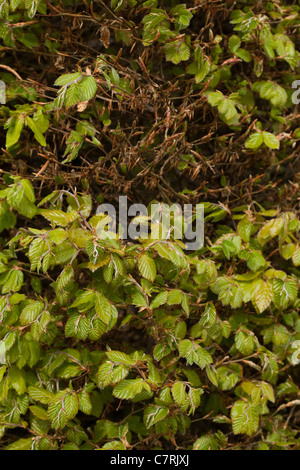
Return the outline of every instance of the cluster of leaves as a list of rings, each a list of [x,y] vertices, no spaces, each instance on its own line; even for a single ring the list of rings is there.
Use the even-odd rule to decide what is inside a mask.
[[[0,379],[0,432],[2,449],[196,449],[259,449],[300,448],[298,416],[289,412],[299,405],[299,352],[300,336],[299,307],[300,253],[299,230],[299,114],[295,102],[300,96],[294,85],[299,76],[299,6],[297,0],[268,2],[216,0],[212,2],[193,0],[94,0],[0,0],[0,78],[5,84],[5,102],[0,108]],[[98,203],[116,201],[116,192],[151,207],[152,201],[204,204],[206,245],[192,254],[179,239],[162,237],[166,229],[161,222],[150,237],[129,242],[105,235],[106,219],[95,211]],[[136,217],[135,225],[147,223],[147,217]]]
[[[74,194],[65,190],[54,191],[36,205],[34,190],[28,180],[15,177],[8,186],[0,191],[1,222],[6,229],[15,227],[16,215],[29,219],[28,229],[22,226],[8,242],[1,254],[0,275],[0,426],[3,443],[7,449],[144,449],[153,441],[162,447],[177,446],[188,437],[187,447],[197,449],[229,447],[235,445],[235,435],[245,436],[245,444],[270,448],[300,446],[296,430],[280,425],[281,413],[300,392],[291,375],[299,352],[294,342],[300,340],[299,305],[300,253],[299,238],[300,222],[292,212],[278,213],[260,208],[254,212],[239,209],[233,219],[238,221],[236,231],[222,225],[222,234],[197,252],[187,254],[181,241],[172,238],[154,237],[152,233],[131,243],[126,243],[117,236],[114,240],[103,228],[105,214],[93,214],[91,197],[87,194]],[[202,433],[196,428],[194,436],[189,430],[199,418],[221,426],[217,433]],[[11,428],[22,430],[22,437],[11,439]],[[151,231],[165,230],[161,221]],[[138,336],[138,347],[134,345],[133,335]],[[272,424],[275,418],[278,428],[276,433]],[[280,269],[281,259],[286,269]],[[134,223],[142,223],[138,216]]]
[[[6,85],[6,106],[1,106],[0,119],[5,148],[1,157],[7,171],[12,172],[12,161],[22,152],[23,175],[29,176],[34,171],[48,186],[75,183],[96,193],[105,176],[100,198],[114,199],[115,184],[123,193],[148,203],[158,195],[164,200],[172,199],[198,202],[202,194],[212,202],[222,201],[230,204],[237,190],[248,205],[250,201],[247,178],[256,178],[254,192],[264,201],[264,192],[286,205],[286,189],[280,184],[272,186],[268,180],[286,181],[291,174],[297,174],[297,166],[293,165],[300,136],[294,103],[299,93],[293,87],[298,77],[299,55],[295,33],[299,17],[299,6],[294,2],[287,4],[244,1],[233,4],[219,0],[213,3],[193,1],[125,0],[106,2],[79,1],[74,5],[71,1],[3,0],[0,4],[0,30],[5,58],[0,74]],[[38,59],[33,77],[30,65],[34,56]],[[24,51],[30,55],[28,67],[24,66]],[[68,164],[75,160],[80,172]],[[41,56],[47,57],[48,65],[41,64]],[[145,194],[142,185],[151,190]]]

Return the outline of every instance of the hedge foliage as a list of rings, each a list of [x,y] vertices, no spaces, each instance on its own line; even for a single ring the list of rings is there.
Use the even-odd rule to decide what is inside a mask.
[[[77,0],[0,0],[0,78],[6,86],[6,101],[0,108],[1,163],[0,178],[0,423],[1,448],[13,450],[174,449],[299,449],[300,322],[299,155],[300,128],[295,81],[299,80],[299,1],[281,1],[167,0]],[[95,212],[101,202],[116,204],[119,195],[126,195],[131,202],[152,206],[153,202],[203,204],[205,212],[205,247],[191,252],[171,234],[166,240],[162,222],[155,227],[160,236],[131,241],[98,236],[104,216]]]

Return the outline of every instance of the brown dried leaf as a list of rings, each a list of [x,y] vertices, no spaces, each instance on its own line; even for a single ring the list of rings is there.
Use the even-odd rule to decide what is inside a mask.
[[[100,38],[105,48],[108,48],[110,44],[110,31],[108,27],[106,26],[102,26],[100,30]]]

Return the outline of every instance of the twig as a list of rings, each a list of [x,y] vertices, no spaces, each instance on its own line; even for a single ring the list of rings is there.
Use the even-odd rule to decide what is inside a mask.
[[[3,64],[0,64],[0,68],[2,68],[8,71],[16,76],[19,80],[23,81],[23,79],[21,77],[15,70],[8,66]]]

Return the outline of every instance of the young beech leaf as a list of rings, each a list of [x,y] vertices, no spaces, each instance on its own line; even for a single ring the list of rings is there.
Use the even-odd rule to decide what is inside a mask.
[[[164,49],[167,61],[170,61],[176,64],[180,63],[182,61],[186,61],[189,59],[190,55],[190,48],[184,41],[180,40],[179,41],[175,41],[171,42],[170,43],[165,45]]]
[[[43,146],[47,146],[46,141],[40,128],[39,127],[38,122],[36,122],[31,118],[28,115],[26,118],[26,123],[29,128],[33,131],[35,139]]]
[[[43,404],[49,404],[52,400],[54,396],[54,394],[44,388],[36,386],[30,386],[29,385],[28,390],[29,395],[33,400],[38,401]]]
[[[76,72],[74,73],[68,74],[64,74],[59,77],[55,82],[54,85],[57,86],[63,86],[68,85],[77,80],[81,77],[81,73],[80,72]]]
[[[91,76],[85,76],[87,77],[83,77],[79,84],[80,93],[80,97],[82,101],[87,101],[93,98],[95,95],[97,91],[97,85],[95,79]]]
[[[157,272],[156,267],[155,261],[147,254],[142,254],[139,259],[138,264],[139,270],[142,276],[152,282],[154,282],[156,277]]]
[[[249,138],[247,139],[245,143],[245,147],[248,149],[253,149],[253,150],[257,149],[262,145],[264,141],[264,137],[262,133],[261,132],[257,132],[252,134],[251,134]]]
[[[295,266],[300,266],[300,248],[297,248],[294,252],[292,258],[292,260]]]
[[[258,428],[259,422],[259,411],[258,406],[254,406],[254,405],[245,401],[239,400],[236,401],[231,410],[232,426],[234,434],[242,434],[244,433],[250,436],[256,432]]]
[[[263,141],[266,146],[272,149],[279,149],[280,145],[280,141],[279,141],[278,137],[273,134],[269,132],[264,131],[262,134],[263,138]]]
[[[64,428],[68,421],[74,417],[77,413],[79,409],[79,400],[75,392],[68,390],[62,390],[57,393],[51,401],[48,408],[48,416],[51,421],[51,427],[55,429],[55,430]]]
[[[166,303],[168,298],[168,292],[166,291],[162,291],[164,292],[160,292],[152,301],[150,305],[151,310],[152,309],[157,308],[162,305]]]
[[[182,382],[175,382],[172,387],[172,395],[175,402],[175,403],[179,405],[179,406],[184,405],[188,397],[188,395],[185,390],[185,384]]]
[[[27,11],[28,16],[31,20],[35,15],[38,7],[39,1],[40,0],[25,0],[25,6],[27,10]]]
[[[118,398],[123,399],[131,399],[133,398],[137,395],[142,392],[143,389],[150,391],[150,387],[147,383],[142,380],[144,379],[124,379],[116,385],[115,389],[114,387],[113,395]]]
[[[13,117],[6,123],[5,128],[9,128],[6,134],[6,148],[8,149],[14,145],[19,141],[24,125],[24,117],[20,116],[16,117]]]
[[[27,305],[22,311],[20,317],[20,322],[22,325],[26,325],[31,323],[35,321],[43,311],[44,309],[44,303],[40,301],[33,301]]]
[[[32,450],[34,447],[34,438],[21,438],[11,443],[6,446],[6,450]]]
[[[169,408],[165,406],[151,405],[150,405],[145,408],[144,413],[144,423],[147,428],[149,428],[155,424],[156,423],[162,420],[167,416],[169,412]]]
[[[258,311],[258,313],[262,313],[270,304],[273,297],[272,283],[268,282],[264,282],[263,280],[260,280],[260,283],[255,290],[253,294],[252,299],[253,304]]]

